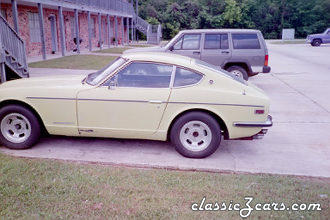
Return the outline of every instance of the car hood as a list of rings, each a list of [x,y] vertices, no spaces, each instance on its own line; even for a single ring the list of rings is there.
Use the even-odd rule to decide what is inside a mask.
[[[66,75],[64,76],[46,77],[42,77],[26,78],[9,81],[6,82],[0,85],[0,90],[5,89],[11,89],[11,88],[15,89],[30,88],[44,88],[48,89],[53,88],[61,88],[68,87],[72,88],[77,87],[82,85],[82,81],[85,77],[86,76],[78,75],[80,76],[74,75]]]
[[[149,47],[141,48],[137,48],[131,49],[124,51],[124,54],[129,53],[144,52],[164,52],[165,50],[165,48],[164,47],[156,46],[154,47]]]

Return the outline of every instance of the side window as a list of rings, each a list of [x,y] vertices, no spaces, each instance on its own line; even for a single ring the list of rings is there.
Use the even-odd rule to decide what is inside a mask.
[[[71,35],[72,39],[76,37],[76,33],[77,33],[75,25],[75,21],[74,17],[70,17],[70,23],[71,31]]]
[[[199,34],[186,34],[173,46],[174,50],[196,50],[200,48],[200,41],[201,35]]]
[[[181,37],[179,41],[177,41],[173,47],[174,50],[180,50],[182,47],[182,43],[183,37]]]
[[[229,47],[228,34],[222,34],[221,37],[221,49],[229,49]]]
[[[233,44],[234,49],[260,49],[260,45],[257,34],[232,34]]]
[[[183,86],[192,85],[197,83],[204,77],[200,74],[196,73],[189,70],[177,67],[175,77],[174,83],[174,87],[179,87]]]
[[[6,15],[6,11],[4,9],[0,9],[0,14],[1,14],[3,18],[7,19]]]
[[[95,26],[96,20],[97,19],[93,18],[91,20],[91,29],[92,37],[95,38],[96,36],[96,30]]]
[[[169,65],[151,63],[143,62],[136,62],[129,64],[126,68],[122,70],[115,76],[115,80],[118,87],[130,87],[151,88],[168,88],[171,80],[172,70],[173,72],[173,66]]]
[[[227,49],[229,48],[228,41],[228,34],[206,34],[205,37],[204,49]]]
[[[39,18],[38,13],[33,13],[29,12],[28,15],[29,23],[30,41],[30,42],[34,43],[38,43],[41,42],[40,30],[39,25]]]

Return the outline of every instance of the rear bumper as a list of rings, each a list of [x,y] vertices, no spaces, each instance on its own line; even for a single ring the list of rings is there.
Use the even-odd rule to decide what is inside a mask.
[[[257,74],[262,72],[263,73],[269,73],[271,71],[271,67],[269,66],[251,66],[250,73],[249,75],[252,76],[257,75]]]
[[[267,118],[267,120],[263,122],[234,122],[234,126],[239,127],[271,127],[273,124],[272,120],[272,116],[268,115]]]
[[[265,73],[269,73],[271,71],[271,67],[269,66],[263,66],[263,71],[261,72]]]

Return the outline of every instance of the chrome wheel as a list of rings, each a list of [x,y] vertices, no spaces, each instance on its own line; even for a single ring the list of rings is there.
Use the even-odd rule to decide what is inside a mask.
[[[1,127],[1,132],[4,138],[13,143],[22,143],[28,139],[30,137],[31,133],[31,125],[29,121],[26,117],[21,114],[17,113],[12,113],[7,115],[2,119],[0,127]]]
[[[244,78],[243,75],[244,74],[240,71],[238,70],[234,70],[230,72],[232,73],[232,74],[239,78]]]
[[[183,125],[183,126],[180,131],[180,136],[179,134],[180,141],[185,148],[191,151],[201,151],[207,148],[210,144],[212,140],[212,134],[211,130],[208,125],[203,122],[199,121],[190,121]]]

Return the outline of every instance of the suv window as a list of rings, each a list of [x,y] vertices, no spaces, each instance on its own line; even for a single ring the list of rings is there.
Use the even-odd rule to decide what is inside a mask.
[[[118,87],[130,87],[151,88],[165,88],[169,87],[171,79],[172,72],[174,67],[171,65],[160,64],[143,62],[134,62],[129,64],[126,68],[120,71],[116,76],[112,78],[116,83]]]
[[[176,42],[173,48],[175,49],[173,50],[196,50],[200,48],[200,39],[201,35],[199,34],[185,34],[184,36],[180,38],[180,40]]]
[[[257,34],[232,34],[233,44],[234,49],[260,49],[260,45]]]
[[[201,74],[196,73],[189,70],[177,67],[175,77],[174,83],[174,87],[177,87],[191,85],[198,83],[203,77]]]
[[[228,34],[205,34],[205,38],[204,49],[227,49],[229,48],[228,39]]]

